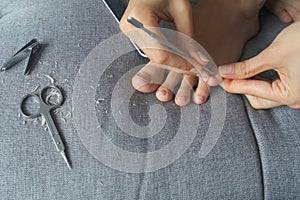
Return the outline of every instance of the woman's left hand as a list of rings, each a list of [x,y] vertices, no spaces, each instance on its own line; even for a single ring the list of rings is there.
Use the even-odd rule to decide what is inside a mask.
[[[245,94],[252,106],[257,109],[266,109],[286,105],[292,108],[300,108],[300,22],[295,22],[282,31],[276,38],[271,45],[258,55],[255,57],[245,61],[224,66],[219,66],[219,72],[224,79],[221,85],[227,91],[231,93]],[[258,80],[254,78],[250,78],[258,74],[268,70],[275,70],[280,78],[272,82],[268,81]]]

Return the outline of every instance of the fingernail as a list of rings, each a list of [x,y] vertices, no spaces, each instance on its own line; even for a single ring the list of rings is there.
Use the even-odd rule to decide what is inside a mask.
[[[232,65],[223,65],[225,66],[220,66],[219,68],[219,72],[222,74],[232,74],[233,73],[233,69]]]
[[[142,79],[144,80],[142,81],[149,82],[151,81],[151,76],[147,73],[141,72],[142,73],[138,73],[137,76],[141,78]]]
[[[202,52],[197,52],[198,55],[203,62],[208,63],[209,61],[210,60],[201,53]]]
[[[202,72],[201,76],[200,76],[203,81],[206,82],[208,81],[209,77],[207,74],[203,73]]]

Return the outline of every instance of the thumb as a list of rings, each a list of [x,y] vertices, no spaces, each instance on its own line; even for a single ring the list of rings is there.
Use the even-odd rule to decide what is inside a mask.
[[[252,77],[260,73],[268,70],[272,68],[272,64],[269,60],[269,56],[266,55],[266,52],[263,52],[258,55],[254,57],[244,61],[235,63],[232,64],[219,66],[219,72],[222,77],[229,79],[243,79]]]

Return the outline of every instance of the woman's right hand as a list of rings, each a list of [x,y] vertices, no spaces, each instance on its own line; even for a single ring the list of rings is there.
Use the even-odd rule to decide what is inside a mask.
[[[142,49],[150,60],[150,63],[157,64],[161,67],[180,73],[192,75],[193,73],[189,71],[194,67],[186,60],[177,55],[164,50],[165,49],[159,42],[152,39],[144,33],[140,32],[129,33],[133,30],[137,29],[127,21],[127,17],[132,17],[143,23],[145,27],[158,27],[152,30],[162,37],[164,37],[159,30],[159,24],[161,20],[174,23],[177,31],[182,33],[192,38],[194,35],[191,6],[188,0],[130,0],[129,4],[120,22],[120,27],[123,32],[139,46],[146,47],[146,44],[138,45],[146,41],[158,48],[152,49]],[[197,52],[189,52],[200,65],[205,65],[208,61],[205,57]],[[184,41],[179,41],[179,43],[184,43]],[[183,45],[186,49],[188,45]]]

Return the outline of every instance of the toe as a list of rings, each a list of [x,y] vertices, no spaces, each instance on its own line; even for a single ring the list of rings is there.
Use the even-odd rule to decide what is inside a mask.
[[[284,10],[282,14],[278,16],[282,22],[287,23],[294,21],[293,20],[293,19],[289,13],[285,11]]]
[[[193,99],[194,103],[198,104],[202,104],[206,102],[209,96],[210,90],[209,91],[209,86],[201,79],[199,79],[198,85],[196,90],[193,95]]]
[[[287,17],[291,18],[288,20],[290,20],[289,22],[293,21],[292,20],[296,21],[300,21],[300,2],[297,1],[293,3],[296,5],[290,5],[286,8],[286,12],[287,11],[289,16]]]
[[[194,84],[195,86],[196,78],[194,77],[188,76],[184,76],[184,78],[182,80],[181,85],[176,95],[175,102],[178,106],[185,106],[189,104],[190,102],[191,97],[191,93],[193,86]]]
[[[132,84],[135,89],[141,92],[146,93],[150,93],[156,91],[159,86],[162,82],[164,77],[164,69],[158,68],[149,63],[143,67],[132,79]]]
[[[282,22],[287,23],[291,22],[292,21],[292,17],[290,15],[286,10],[281,7],[277,6],[268,6],[268,9],[278,17]]]
[[[168,75],[165,81],[158,89],[156,93],[156,95],[157,99],[163,102],[167,102],[171,100],[172,100],[173,96],[174,89],[178,84],[182,78],[182,75],[179,74],[171,71]]]

